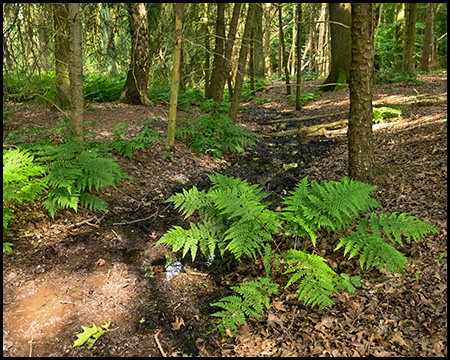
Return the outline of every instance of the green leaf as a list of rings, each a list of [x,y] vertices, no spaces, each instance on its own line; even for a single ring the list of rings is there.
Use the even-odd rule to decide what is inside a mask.
[[[73,347],[85,345],[83,344],[87,343],[88,347],[88,349],[92,349],[93,346],[100,336],[107,330],[110,325],[110,322],[103,324],[102,327],[97,327],[94,322],[92,328],[90,328],[86,326],[82,326],[83,330],[84,330],[83,333],[77,335],[78,338],[74,343]]]

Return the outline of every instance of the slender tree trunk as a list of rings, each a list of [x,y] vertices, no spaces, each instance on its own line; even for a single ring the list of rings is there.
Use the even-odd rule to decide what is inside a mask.
[[[247,58],[249,45],[253,23],[254,16],[256,8],[256,3],[250,3],[249,5],[241,47],[239,55],[238,68],[236,74],[236,79],[235,88],[230,108],[229,116],[232,121],[236,123],[239,104],[242,91],[242,87],[244,79]]]
[[[249,64],[249,70],[250,84],[250,88],[253,92],[255,89],[255,79],[254,60],[254,31],[252,31],[250,42],[250,46],[249,51],[250,49]]]
[[[414,70],[413,54],[414,50],[415,26],[417,18],[417,3],[406,3],[406,23],[405,40],[403,54],[403,67],[404,71],[412,74]]]
[[[373,117],[372,99],[373,95],[374,63],[373,43],[374,29],[374,3],[352,3],[352,23],[351,27],[352,45],[352,57],[349,80],[350,96],[350,108],[348,132],[349,176],[354,179],[370,182],[375,175],[376,167],[374,155],[373,133],[372,129]]]
[[[265,28],[264,33],[264,52],[265,72],[269,78],[272,76],[272,72],[270,58],[270,21],[271,23],[270,14],[270,4],[264,2],[265,6],[264,17],[265,21],[264,24]]]
[[[147,10],[144,3],[129,3],[130,30],[131,34],[131,60],[126,82],[121,92],[120,101],[125,103],[141,105],[152,105],[152,102],[148,99],[147,90],[150,67],[150,41],[149,36]]]
[[[318,40],[317,44],[316,57],[317,71],[319,75],[323,75],[324,73],[323,68],[324,70],[324,55],[323,57],[324,51],[325,35],[325,31],[326,23],[325,25],[326,15],[326,11],[327,5],[326,3],[322,3],[322,7],[318,25],[319,29],[318,34]]]
[[[217,94],[218,90],[218,86],[220,86],[220,77],[222,76],[223,68],[225,65],[224,59],[225,51],[225,3],[217,3],[217,18],[216,22],[215,45],[213,66],[210,84],[208,87],[208,91],[205,98],[214,99],[217,103],[221,101],[215,98],[215,94]]]
[[[329,75],[320,88],[323,91],[331,91],[338,90],[344,86],[335,84],[346,84],[349,75],[351,56],[351,35],[350,31],[351,19],[351,7],[350,3],[329,3],[330,22],[331,42],[331,65]],[[323,86],[323,85],[331,84],[327,86]]]
[[[301,57],[302,53],[301,44],[301,39],[302,31],[301,33],[302,11],[302,4],[300,3],[296,5],[298,9],[297,12],[297,54],[296,53],[297,60],[297,64],[296,71],[297,75],[296,98],[296,110],[302,110],[301,93],[301,77],[302,73],[301,66]]]
[[[66,111],[71,109],[70,83],[69,66],[69,39],[68,10],[68,4],[64,3],[55,3],[53,8],[54,12],[54,20],[55,32],[54,41],[56,81],[55,102],[56,106],[62,111]]]
[[[174,3],[175,11],[175,45],[173,55],[173,65],[172,76],[171,93],[169,113],[168,120],[166,148],[170,151],[172,151],[174,147],[175,137],[176,120],[178,96],[178,91],[180,75],[181,52],[182,36],[182,25],[183,7],[183,3]]]
[[[220,76],[217,81],[216,87],[216,91],[214,95],[214,100],[219,108],[222,102],[225,84],[228,80],[230,100],[233,95],[231,84],[230,74],[231,70],[231,58],[236,36],[241,7],[242,3],[235,3],[231,20],[229,28],[229,33],[225,45],[225,57],[223,65],[221,69]]]
[[[252,40],[253,38],[253,51],[254,71],[254,75],[258,81],[264,80],[265,78],[264,48],[263,47],[263,12],[262,3],[258,3],[256,10],[255,17]]]
[[[397,43],[399,43],[403,40],[404,30],[404,26],[401,25],[401,21],[405,18],[405,3],[396,3],[395,6],[395,22],[398,24],[396,28],[395,35],[395,39]]]
[[[211,74],[210,67],[210,44],[209,21],[209,15],[211,4],[212,3],[205,3],[204,27],[205,37],[205,45],[204,43],[205,49],[205,70],[204,74],[205,78],[205,96],[206,98],[208,93],[209,95],[209,90]]]
[[[71,50],[70,63],[71,93],[73,107],[71,113],[71,132],[75,140],[84,141],[84,103],[83,80],[82,53],[82,31],[81,20],[80,3],[68,3],[68,9],[69,29]]]
[[[294,6],[293,11],[293,18],[292,43],[291,50],[290,50],[288,62],[290,71],[290,76],[294,76],[296,69],[295,65],[296,61],[297,31],[297,23],[295,19],[297,18],[297,14],[295,13],[299,10],[297,10],[297,6]]]
[[[430,72],[430,65],[429,67],[430,61],[431,49],[433,34],[432,35],[433,27],[433,9],[434,3],[428,3],[428,5],[426,17],[426,21],[423,48],[421,60],[419,67],[421,71]]]
[[[291,95],[291,91],[289,74],[288,65],[288,60],[286,56],[285,46],[284,39],[284,34],[282,22],[282,8],[281,4],[278,5],[279,17],[279,41],[281,45],[281,52],[283,61],[283,65],[285,73],[286,91],[287,95]]]

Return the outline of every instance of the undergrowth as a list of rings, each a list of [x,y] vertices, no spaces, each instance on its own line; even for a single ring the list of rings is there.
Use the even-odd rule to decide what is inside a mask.
[[[347,274],[338,274],[328,265],[323,257],[294,249],[279,253],[273,239],[274,234],[311,239],[312,246],[316,246],[317,233],[321,230],[343,234],[334,251],[344,248],[343,255],[352,258],[358,254],[361,268],[377,267],[382,270],[404,274],[407,260],[393,245],[403,246],[403,240],[417,242],[431,232],[438,232],[435,228],[406,214],[379,215],[373,211],[382,207],[370,194],[375,188],[371,185],[345,178],[338,182],[334,181],[319,183],[315,180],[310,182],[306,176],[284,200],[284,209],[280,211],[270,211],[268,202],[263,201],[269,194],[264,192],[256,185],[251,185],[240,179],[217,174],[209,175],[212,185],[208,191],[199,191],[196,187],[171,196],[168,200],[187,218],[197,213],[202,221],[198,223],[191,222],[188,228],[176,226],[162,237],[158,242],[171,246],[173,251],[182,250],[184,257],[189,253],[194,260],[199,251],[209,260],[218,252],[222,257],[230,255],[240,262],[244,258],[255,260],[261,259],[267,276],[231,288],[238,295],[230,295],[213,304],[223,309],[212,315],[219,318],[217,328],[223,334],[236,332],[248,317],[261,318],[270,304],[270,293],[276,293],[278,285],[274,281],[274,274],[280,269],[290,277],[285,287],[298,285],[298,300],[324,309],[333,305],[333,292],[354,292],[359,283],[359,277],[350,278]]]

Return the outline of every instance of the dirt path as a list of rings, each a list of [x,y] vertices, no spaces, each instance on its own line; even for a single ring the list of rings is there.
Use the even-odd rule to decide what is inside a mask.
[[[222,341],[217,333],[205,335],[210,326],[211,303],[227,294],[227,289],[244,272],[258,272],[257,267],[237,268],[229,276],[200,264],[183,264],[155,242],[173,225],[182,225],[182,217],[163,201],[175,192],[193,185],[205,189],[209,183],[205,174],[217,171],[261,184],[271,195],[272,206],[277,207],[282,196],[307,174],[311,180],[338,180],[346,175],[347,150],[345,132],[308,139],[292,137],[266,138],[256,147],[242,155],[228,154],[223,161],[192,153],[186,143],[179,142],[173,155],[166,154],[162,144],[136,152],[132,160],[118,157],[118,163],[134,178],[102,194],[110,205],[108,215],[87,211],[60,211],[53,222],[39,205],[18,208],[18,219],[12,227],[13,256],[3,256],[3,356],[160,356],[162,349],[167,355],[222,356],[311,356],[316,355],[365,356],[446,356],[447,212],[447,134],[446,121],[447,99],[447,73],[420,77],[424,84],[393,84],[376,86],[374,106],[402,105],[402,121],[374,126],[377,162],[391,170],[376,179],[376,197],[386,212],[407,212],[437,227],[441,234],[433,234],[419,244],[407,245],[402,250],[410,262],[406,277],[388,277],[375,271],[360,271],[357,262],[344,260],[332,251],[337,239],[321,237],[317,251],[350,275],[361,275],[363,285],[354,295],[342,294],[329,311],[313,309],[292,301],[291,289],[284,290],[276,300],[278,305],[270,310],[270,321],[249,321],[235,338]],[[240,115],[240,122],[254,131],[265,133],[282,130],[279,125],[266,125],[270,119],[334,113],[348,110],[348,90],[327,94],[307,104],[301,112],[294,111],[283,97],[284,88],[275,85],[262,96],[273,100],[262,105],[244,104],[247,110]],[[93,128],[105,138],[110,137],[112,128],[119,122],[129,121],[129,135],[137,130],[142,121],[159,116],[155,129],[164,132],[168,108],[102,104],[92,104],[86,120],[103,120]],[[20,108],[10,119],[15,128],[53,126],[62,118],[58,114],[42,106]],[[109,329],[91,349],[72,346],[83,326],[101,325],[111,321]],[[304,82],[304,91],[311,91],[320,81]],[[305,124],[339,120],[335,117]],[[188,114],[180,113],[180,119]]]

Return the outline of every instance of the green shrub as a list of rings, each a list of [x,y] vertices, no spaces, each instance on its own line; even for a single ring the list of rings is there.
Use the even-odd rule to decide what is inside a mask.
[[[108,76],[96,74],[92,74],[84,77],[83,87],[86,100],[90,100],[94,102],[111,102],[115,101],[120,98],[121,91],[125,83],[125,76],[116,76],[108,75]]]
[[[401,110],[399,110],[387,107],[381,107],[379,108],[373,107],[373,116],[374,114],[373,122],[378,123],[387,121],[391,119],[401,118]]]
[[[213,186],[207,191],[200,191],[195,187],[172,196],[167,201],[172,202],[186,218],[196,213],[200,214],[201,224],[191,223],[188,229],[176,226],[158,241],[172,247],[173,251],[183,250],[183,257],[190,251],[194,260],[198,250],[207,258],[212,258],[217,248],[223,257],[227,251],[238,261],[244,256],[253,259],[262,258],[266,274],[270,277],[274,253],[270,245],[273,241],[273,235],[282,232],[287,235],[310,239],[315,247],[317,232],[323,230],[351,234],[341,239],[334,251],[344,247],[344,256],[351,258],[359,254],[361,268],[377,267],[382,271],[403,273],[407,262],[405,257],[384,239],[402,247],[402,239],[418,241],[431,232],[438,232],[435,228],[406,214],[378,215],[371,211],[382,206],[369,195],[375,188],[371,185],[345,178],[338,182],[334,181],[320,183],[303,178],[284,200],[285,211],[271,211],[268,207],[269,203],[263,201],[269,194],[261,192],[257,185],[251,185],[240,179],[216,174],[209,176]],[[339,275],[326,264],[326,260],[321,257],[292,249],[281,255],[285,269],[284,274],[292,274],[286,287],[298,282],[298,299],[313,306],[327,307],[333,304],[331,297],[334,291],[346,291],[353,292],[360,283],[358,277],[349,278],[346,274]],[[243,289],[251,288],[251,294],[257,294],[256,283],[246,284],[234,290],[244,297],[234,296],[225,298],[213,305],[226,309],[213,315],[222,318],[219,322],[219,328],[222,332],[227,328],[234,333],[246,320],[246,316],[259,317],[263,309],[261,303],[250,297]]]
[[[193,120],[187,119],[183,122],[189,126],[177,127],[176,132],[176,137],[189,137],[191,150],[200,154],[210,154],[217,158],[222,158],[223,151],[227,150],[233,152],[244,152],[244,146],[251,146],[256,144],[257,139],[257,135],[251,132],[244,127],[234,124],[226,113],[220,111],[216,111],[211,114],[204,114]]]
[[[309,100],[313,100],[320,96],[321,94],[321,92],[317,90],[315,90],[311,92],[301,93],[300,97],[301,99],[302,106],[306,105],[306,104]],[[288,99],[290,105],[294,106],[296,103],[296,95],[287,95],[287,99]]]

